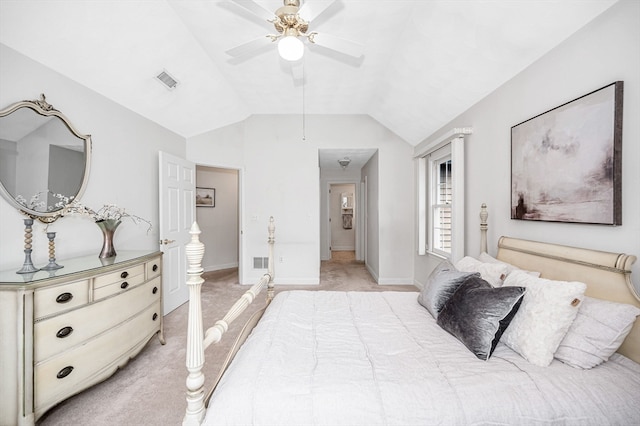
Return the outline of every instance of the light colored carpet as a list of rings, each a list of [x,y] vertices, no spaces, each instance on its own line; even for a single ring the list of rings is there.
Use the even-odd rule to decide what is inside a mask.
[[[186,371],[185,360],[186,330],[188,303],[164,317],[164,331],[166,343],[163,347],[155,336],[138,356],[107,380],[66,400],[49,411],[36,423],[41,426],[70,425],[94,426],[119,425],[180,425],[185,411]],[[415,286],[380,286],[375,283],[363,264],[354,260],[353,252],[333,252],[332,260],[321,264],[320,286],[276,286],[276,292],[296,289],[311,290],[356,291],[417,291]],[[223,316],[231,305],[249,288],[238,284],[237,268],[206,273],[202,291],[204,326],[208,327]],[[208,348],[205,355],[207,360],[204,371],[205,384],[214,379],[225,356],[244,323],[254,311],[263,306],[263,300],[260,296],[232,325],[220,344]]]

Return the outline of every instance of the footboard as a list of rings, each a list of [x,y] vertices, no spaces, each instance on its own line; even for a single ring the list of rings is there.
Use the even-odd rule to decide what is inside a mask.
[[[261,277],[258,282],[243,294],[222,319],[217,321],[214,325],[203,332],[203,325],[201,299],[201,287],[204,280],[201,276],[203,272],[201,264],[204,253],[204,245],[199,241],[200,229],[195,221],[190,231],[192,239],[186,246],[186,253],[188,266],[187,273],[187,285],[189,289],[189,301],[186,364],[189,373],[186,380],[187,392],[187,406],[185,415],[183,419],[183,425],[199,425],[203,420],[205,413],[205,399],[204,376],[202,370],[205,360],[204,351],[209,345],[219,342],[231,323],[249,306],[266,285],[267,289],[267,305],[273,297],[273,280],[274,276],[273,265],[273,253],[275,225],[272,216],[268,226],[269,237],[268,241],[269,251],[268,272]],[[238,349],[235,345],[233,350],[225,362],[224,369]],[[239,339],[246,338],[251,329],[244,328]],[[259,318],[257,313],[252,318],[250,322],[255,324]],[[220,375],[214,384],[219,380]]]

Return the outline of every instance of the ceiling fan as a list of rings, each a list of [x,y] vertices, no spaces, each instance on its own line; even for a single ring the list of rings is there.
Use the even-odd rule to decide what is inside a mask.
[[[264,45],[277,42],[278,52],[283,59],[294,62],[302,58],[304,54],[304,42],[300,39],[306,39],[310,43],[321,46],[354,58],[360,58],[363,54],[361,44],[328,34],[315,32],[308,32],[311,22],[338,0],[313,3],[307,1],[300,7],[300,0],[284,0],[284,5],[276,10],[275,13],[268,10],[253,0],[229,0],[272,24],[278,34],[270,34],[239,45],[226,51],[227,54],[235,58],[246,55],[263,47]]]

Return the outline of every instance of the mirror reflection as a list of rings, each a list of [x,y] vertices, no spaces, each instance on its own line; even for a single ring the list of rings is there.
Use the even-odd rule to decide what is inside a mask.
[[[44,95],[40,101],[26,101],[20,102],[0,112],[0,188],[3,195],[11,204],[28,214],[41,220],[52,221],[66,204],[81,194],[88,175],[90,147],[90,136],[80,135],[71,125],[62,114],[44,101]]]
[[[341,208],[345,209],[349,209],[353,208],[353,193],[341,193]]]

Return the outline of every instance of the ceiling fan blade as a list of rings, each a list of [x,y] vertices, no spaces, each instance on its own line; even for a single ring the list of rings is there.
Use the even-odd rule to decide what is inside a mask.
[[[334,4],[338,0],[330,0],[326,1],[305,1],[298,11],[298,15],[307,22],[311,22],[324,12],[327,9]]]
[[[355,58],[359,58],[363,56],[363,51],[364,47],[362,44],[324,33],[314,33],[309,34],[308,40],[312,43],[338,52]]]
[[[254,1],[252,0],[227,0],[240,6],[261,18],[268,21],[275,19],[276,17],[274,13],[266,9]]]
[[[245,43],[241,44],[226,51],[227,54],[233,57],[240,57],[255,52],[268,45],[273,43],[272,39],[268,36],[263,36]]]

